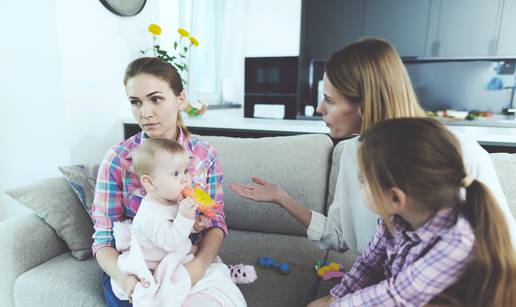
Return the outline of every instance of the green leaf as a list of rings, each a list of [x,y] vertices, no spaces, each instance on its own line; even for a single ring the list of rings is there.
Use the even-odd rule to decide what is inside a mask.
[[[188,48],[185,46],[183,50],[185,51],[183,52],[187,52]]]
[[[177,49],[178,43],[179,42],[174,42],[174,49]]]

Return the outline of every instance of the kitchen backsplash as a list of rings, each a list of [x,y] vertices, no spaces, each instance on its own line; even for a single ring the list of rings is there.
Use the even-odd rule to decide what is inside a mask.
[[[496,113],[500,113],[502,109],[508,105],[510,98],[510,89],[498,90],[488,90],[487,86],[490,80],[495,76],[501,79],[505,86],[513,86],[515,82],[514,75],[497,75],[493,67],[496,62],[486,61],[472,61],[470,62],[451,62],[417,63],[406,64],[406,66],[417,94],[421,103],[425,109],[433,111],[446,109],[490,111]]]

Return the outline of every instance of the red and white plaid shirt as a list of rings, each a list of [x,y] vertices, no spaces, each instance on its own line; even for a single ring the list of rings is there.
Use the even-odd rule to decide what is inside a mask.
[[[134,171],[132,164],[132,156],[134,151],[141,143],[144,136],[142,131],[132,137],[114,146],[107,152],[100,165],[96,183],[95,196],[92,208],[92,217],[94,224],[93,244],[92,249],[94,255],[101,247],[108,246],[115,247],[113,232],[113,222],[131,219],[135,216],[145,192]],[[192,177],[193,184],[199,184],[201,188],[208,192],[213,199],[222,206],[216,210],[216,219],[212,221],[211,227],[220,227],[227,235],[227,227],[225,223],[225,215],[223,210],[223,191],[222,187],[223,177],[222,169],[215,150],[210,144],[193,135],[187,137],[182,130],[178,129],[178,142],[184,147],[190,158],[189,170]]]

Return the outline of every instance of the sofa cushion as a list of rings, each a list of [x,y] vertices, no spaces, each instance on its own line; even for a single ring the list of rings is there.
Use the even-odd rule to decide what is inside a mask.
[[[335,189],[337,181],[337,177],[339,172],[341,156],[342,154],[344,145],[343,142],[339,142],[334,148],[332,155],[331,165],[330,172],[328,188],[328,201],[327,199],[328,207],[333,201],[335,193]]]
[[[217,149],[224,173],[224,192],[225,210],[228,226],[235,229],[250,230],[275,233],[306,235],[306,230],[289,214],[277,205],[266,203],[259,203],[241,198],[228,189],[228,185],[234,183],[251,183],[250,176],[256,176],[281,186],[284,190],[310,209],[320,212],[324,211],[331,155],[333,145],[330,138],[325,135],[299,135],[301,136],[275,137],[253,139],[218,137],[202,137]]]
[[[325,259],[327,252],[319,249],[309,242],[306,238],[297,236],[235,230],[230,230],[228,237],[223,246],[220,255],[225,264],[246,264],[255,265],[258,278],[254,283],[239,285],[249,307],[274,306],[288,307],[293,306],[306,306],[307,302],[311,301],[317,287],[318,279],[313,268],[316,261],[320,259]],[[268,256],[280,262],[288,263],[292,271],[287,275],[283,275],[270,268],[262,268],[256,265],[257,259],[262,256]]]
[[[97,164],[90,164],[86,165],[60,166],[58,168],[64,176],[70,186],[74,191],[81,202],[82,205],[90,217],[91,215],[91,210],[94,198],[96,181],[99,165]]]
[[[71,256],[70,253],[65,253],[30,270],[18,277],[16,281],[14,289],[15,305],[18,306],[85,306],[105,306],[102,289],[102,272],[95,259],[89,259],[85,261],[79,261]]]
[[[489,154],[492,160],[498,177],[503,191],[507,200],[510,209],[514,218],[516,218],[516,154],[500,153]]]
[[[10,190],[5,192],[25,206],[31,209],[56,231],[57,235],[64,241],[72,252],[73,256],[80,260],[86,259],[91,256],[92,237],[93,231],[93,223],[82,206],[79,200],[64,178],[61,177],[45,179],[30,185]]]

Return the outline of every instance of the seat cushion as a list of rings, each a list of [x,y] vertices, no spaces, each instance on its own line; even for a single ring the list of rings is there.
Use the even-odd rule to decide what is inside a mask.
[[[275,233],[306,235],[306,230],[287,212],[276,205],[265,203],[258,203],[239,197],[228,189],[228,185],[234,183],[251,183],[251,176],[260,177],[268,181],[279,185],[290,195],[307,207],[318,212],[323,212],[325,206],[327,182],[329,174],[330,163],[333,144],[327,135],[301,135],[299,136],[273,137],[253,139],[221,137],[201,137],[216,148],[224,173],[224,197],[226,218],[229,228]]]
[[[83,261],[79,261],[67,252],[48,261],[28,271],[17,278],[14,288],[14,297],[16,306],[52,306],[56,307],[63,306],[105,306],[103,297],[102,282],[102,272],[95,259],[90,259]]]
[[[510,209],[514,218],[516,218],[516,154],[500,153],[494,153],[489,155],[492,160],[503,191],[507,200]]]
[[[241,263],[255,265],[258,278],[254,283],[246,285],[239,285],[249,307],[265,306],[272,307],[306,306],[307,302],[311,301],[317,289],[318,279],[313,268],[316,261],[320,259],[325,259],[327,252],[318,248],[309,242],[306,237],[234,230],[230,230],[228,237],[220,253],[222,260],[227,264],[237,264]],[[290,264],[291,272],[287,275],[283,275],[273,269],[260,267],[256,265],[257,259],[262,256],[270,256],[278,262],[284,262]]]

